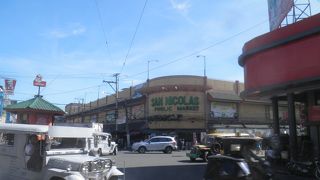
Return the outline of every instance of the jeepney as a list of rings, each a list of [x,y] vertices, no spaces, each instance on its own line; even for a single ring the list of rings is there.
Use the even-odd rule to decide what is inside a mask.
[[[198,158],[200,158],[204,161],[208,161],[208,156],[216,154],[220,154],[222,149],[223,149],[222,144],[220,141],[221,138],[230,137],[249,137],[250,135],[246,133],[212,133],[206,135],[203,140],[203,144],[197,144],[192,147],[190,152],[186,153],[186,156],[189,157],[190,161],[194,161]]]
[[[88,139],[92,138],[92,128],[56,126],[17,124],[0,124],[0,179],[25,180],[74,180],[97,179],[110,180],[123,178],[123,173],[118,170],[111,159],[92,156],[88,156],[88,150],[91,148]]]
[[[93,141],[91,145],[91,151],[95,152],[94,153],[94,154],[98,154],[99,156],[113,154],[111,155],[116,155],[118,151],[118,146],[113,140],[112,142],[112,138],[111,134],[102,132],[94,132],[93,135]]]

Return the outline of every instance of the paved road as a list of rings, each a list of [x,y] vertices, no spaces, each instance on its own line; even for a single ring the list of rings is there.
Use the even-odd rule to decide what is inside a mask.
[[[145,154],[140,154],[135,152],[125,151],[121,151],[115,156],[104,156],[116,160],[116,166],[123,172],[125,172],[125,180],[202,180],[206,165],[206,162],[199,160],[195,162],[190,162],[186,155],[185,155],[187,151],[176,151],[171,154],[165,154],[161,152],[149,152]],[[285,179],[290,180],[309,180],[314,178],[299,177],[288,174],[278,174],[273,178],[276,180],[281,180]]]
[[[204,172],[206,163],[201,161],[194,162],[190,162],[186,155],[185,155],[187,151],[176,151],[171,154],[165,154],[161,152],[149,152],[145,154],[139,154],[135,152],[124,151],[120,151],[117,156],[112,157],[116,162],[117,167],[123,172],[125,172],[125,180],[201,180]]]

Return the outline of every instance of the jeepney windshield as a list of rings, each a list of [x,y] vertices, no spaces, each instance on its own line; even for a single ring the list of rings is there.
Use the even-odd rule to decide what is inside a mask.
[[[84,149],[86,146],[86,139],[84,138],[51,138],[49,141],[50,148],[49,146],[49,148],[50,150],[55,149],[64,149],[68,148]]]

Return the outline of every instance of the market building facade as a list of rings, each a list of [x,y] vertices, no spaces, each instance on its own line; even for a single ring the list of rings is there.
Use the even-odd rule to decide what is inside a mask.
[[[122,90],[118,94],[118,99],[113,95],[102,98],[96,101],[85,104],[74,103],[67,105],[65,110],[67,113],[65,117],[68,123],[88,123],[95,122],[104,124],[104,131],[110,132],[115,135],[125,144],[128,142],[126,135],[130,136],[130,142],[138,141],[153,135],[172,135],[184,140],[189,147],[195,139],[200,141],[202,136],[206,133],[217,131],[240,131],[262,136],[270,133],[272,121],[271,101],[261,101],[244,99],[240,98],[240,93],[244,88],[243,83],[210,79],[206,77],[200,76],[176,75],[178,76],[168,76],[151,79],[142,84]],[[284,121],[287,119],[285,110],[281,117]]]

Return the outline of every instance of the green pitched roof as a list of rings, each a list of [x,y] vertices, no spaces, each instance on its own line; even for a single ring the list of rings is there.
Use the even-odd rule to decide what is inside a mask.
[[[16,104],[10,105],[4,108],[8,111],[21,110],[27,109],[43,111],[49,111],[60,114],[64,114],[64,111],[62,110],[58,107],[48,102],[40,97],[35,97],[35,98],[25,101]]]

